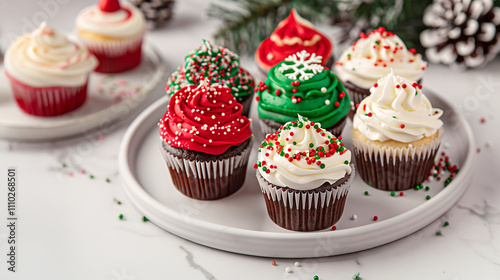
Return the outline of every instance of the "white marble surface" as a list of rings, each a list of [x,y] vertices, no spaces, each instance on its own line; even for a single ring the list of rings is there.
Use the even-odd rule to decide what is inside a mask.
[[[387,279],[496,279],[500,273],[500,192],[497,185],[500,181],[499,164],[498,112],[495,107],[500,105],[500,63],[498,59],[483,69],[464,72],[452,72],[445,66],[431,65],[424,77],[424,83],[446,96],[467,116],[475,135],[478,154],[474,181],[461,200],[443,216],[423,229],[407,237],[377,248],[340,256],[311,259],[276,259],[253,257],[224,252],[198,245],[167,233],[151,223],[145,222],[124,194],[117,168],[117,157],[120,140],[136,113],[102,131],[59,141],[36,143],[9,142],[0,140],[0,279],[138,279],[313,279],[314,274],[323,279],[351,279],[357,272],[364,280]],[[157,47],[172,70],[180,64],[184,55],[199,44],[201,38],[209,38],[217,23],[206,19],[203,8],[206,1],[178,0],[175,17],[165,27],[149,33],[146,39]],[[1,1],[0,6],[0,33],[3,48],[7,45],[10,34],[19,34],[27,21],[32,22],[47,16],[50,24],[64,31],[71,32],[74,17],[79,9],[95,1],[31,0],[21,0],[14,2]],[[15,166],[18,171],[18,272],[12,273],[6,270],[7,229],[6,224],[6,169]],[[52,8],[44,9],[40,3],[52,3]],[[163,95],[161,84],[153,94]],[[441,227],[446,220],[451,224],[447,227]],[[286,267],[291,267],[292,273],[285,272]],[[115,202],[114,198],[122,201],[121,206]],[[118,219],[119,214],[125,215],[123,220]],[[442,232],[442,236],[435,235],[438,230]],[[278,265],[270,265],[274,259]],[[250,64],[248,59],[242,65]]]

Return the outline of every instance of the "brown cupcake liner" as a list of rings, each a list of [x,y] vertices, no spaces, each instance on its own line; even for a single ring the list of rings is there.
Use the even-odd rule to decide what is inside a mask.
[[[279,123],[273,120],[267,119],[260,119],[260,124],[261,130],[264,135],[264,136],[268,134],[274,134],[280,128],[283,123]],[[326,129],[329,132],[335,136],[340,136],[345,126],[347,118],[345,116],[334,125]]]
[[[192,160],[183,158],[173,154],[166,149],[163,145],[168,145],[160,138],[162,144],[161,151],[170,173],[173,184],[180,192],[189,197],[200,200],[217,200],[228,196],[239,190],[242,186],[245,180],[246,170],[251,149],[251,145],[249,141],[246,146],[238,155],[220,159],[215,156],[213,160]]]
[[[343,213],[346,199],[349,189],[355,174],[354,167],[352,164],[352,171],[345,182],[336,187],[331,186],[325,190],[318,190],[300,191],[287,188],[278,187],[268,182],[257,172],[257,178],[266,203],[269,216],[274,223],[283,228],[295,231],[313,231],[325,229],[334,225],[341,217]]]
[[[353,152],[356,162],[356,166],[360,176],[368,185],[381,190],[390,191],[400,191],[410,189],[421,183],[427,178],[432,167],[437,153],[439,149],[443,131],[440,129],[438,137],[431,142],[421,147],[416,147],[412,146],[405,148],[384,148],[369,144],[353,138]]]
[[[248,117],[249,115],[250,109],[252,102],[253,98],[253,94],[248,95],[243,97],[236,97],[237,101],[237,102],[241,104],[243,108],[242,111],[241,115]]]

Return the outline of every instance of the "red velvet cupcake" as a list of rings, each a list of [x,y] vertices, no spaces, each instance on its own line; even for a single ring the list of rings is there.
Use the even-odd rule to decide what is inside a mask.
[[[182,88],[171,96],[167,111],[159,124],[159,130],[161,141],[161,150],[175,187],[186,196],[201,200],[214,200],[229,196],[241,188],[244,182],[251,144],[251,137],[250,122],[246,117],[241,115],[242,106],[230,92],[229,88],[218,85],[209,85],[203,80],[200,85],[189,85]]]
[[[329,67],[333,63],[332,48],[332,44],[326,35],[321,33],[308,21],[304,19],[297,13],[295,9],[292,9],[289,17],[279,23],[279,24],[270,36],[261,42],[256,51],[255,55],[255,59],[261,71],[266,75],[269,70],[289,56],[303,50],[317,55],[322,57],[322,65]]]
[[[97,59],[85,49],[70,41],[63,35],[46,26],[43,22],[32,34],[27,34],[20,38],[9,47],[5,55],[5,64],[6,74],[10,81],[14,98],[21,109],[28,114],[45,117],[61,115],[72,111],[84,104],[87,96],[87,86],[89,73],[97,66]]]

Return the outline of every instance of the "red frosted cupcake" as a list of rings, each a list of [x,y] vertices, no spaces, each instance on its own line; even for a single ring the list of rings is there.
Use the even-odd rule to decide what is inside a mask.
[[[165,160],[175,187],[186,196],[201,200],[214,200],[228,196],[240,189],[244,182],[251,144],[251,137],[250,122],[246,117],[241,115],[242,106],[230,92],[229,88],[218,85],[209,85],[204,81],[199,85],[188,85],[179,90],[170,98],[168,110],[160,121],[159,126],[162,154]]]
[[[317,30],[311,23],[299,16],[295,9],[292,9],[289,17],[279,23],[279,24],[270,36],[261,42],[256,51],[255,58],[258,65],[265,75],[274,66],[281,62],[290,55],[294,54],[303,50],[317,55],[322,57],[322,64],[328,67],[332,64],[333,60],[332,53],[332,44],[328,38]]]
[[[95,72],[112,73],[123,72],[134,68],[140,64],[142,40],[146,25],[144,15],[135,7],[129,4],[120,5],[119,0],[100,0],[97,6],[88,7],[81,11],[76,20],[77,33],[82,41],[87,47],[98,59],[100,63]]]
[[[63,35],[46,26],[43,22],[32,34],[28,34],[20,38],[9,47],[5,55],[5,72],[11,83],[12,91],[15,99],[20,108],[26,113],[37,116],[56,116],[70,112],[78,108],[85,102],[87,94],[87,86],[89,73],[97,66],[97,60],[87,50],[70,41]]]

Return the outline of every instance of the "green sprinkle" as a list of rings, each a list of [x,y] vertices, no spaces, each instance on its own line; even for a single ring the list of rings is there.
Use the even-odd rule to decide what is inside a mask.
[[[311,142],[309,145],[310,148],[313,148],[314,146],[313,142],[312,144]]]
[[[267,145],[267,142],[263,142],[262,145],[264,147],[268,146]]]
[[[451,183],[452,179],[453,178],[449,177],[445,180],[444,185],[444,187],[446,187]]]
[[[316,274],[313,278],[313,280],[319,280],[319,278]]]
[[[355,71],[355,68],[352,68],[352,71]]]
[[[113,198],[113,201],[117,203],[119,205],[123,204],[122,203],[122,202],[115,198]]]
[[[427,195],[426,198],[428,200],[432,197],[429,195]]]
[[[368,196],[369,194],[368,190],[367,192],[366,190],[364,193],[365,196]]]
[[[118,216],[120,220],[123,220],[124,216],[123,214],[119,214],[119,216]]]
[[[443,227],[445,227],[449,226],[449,222],[448,221],[444,221],[446,222],[443,224]]]
[[[262,170],[265,172],[267,169],[268,168],[264,166],[263,168],[262,166]]]
[[[295,141],[293,141],[293,145],[296,145],[298,143]]]
[[[271,147],[273,146],[273,143],[271,142],[267,144]]]
[[[419,92],[415,92],[415,95],[419,94],[417,93]]]
[[[298,127],[301,128],[303,127],[303,123],[301,122],[299,122]]]
[[[353,275],[352,279],[355,280],[359,280],[363,279],[360,277],[360,273],[356,273],[358,274]]]
[[[346,161],[345,159],[344,164],[348,165],[349,163],[347,159]]]
[[[143,216],[142,218],[143,222],[145,222],[149,221],[147,217]]]
[[[396,119],[396,116],[392,116],[392,118]]]
[[[109,183],[112,181],[108,178],[106,178],[106,182]]]
[[[436,234],[436,236],[442,236],[442,232],[441,231],[437,231]]]
[[[324,169],[325,168],[325,164],[323,162],[320,166],[321,169]]]
[[[94,175],[90,175],[90,177],[89,175],[90,179],[94,179],[95,178]]]
[[[257,164],[258,167],[261,167],[262,163],[261,165],[261,161],[258,161]]]
[[[285,155],[284,151],[281,151],[280,153],[280,157],[281,155],[282,157]]]
[[[393,191],[391,191],[390,195],[393,196],[395,196],[395,192]]]
[[[321,157],[317,154],[314,156],[316,160],[319,160],[320,158]]]
[[[62,163],[62,167],[65,168],[68,166],[64,163]]]
[[[315,129],[318,129],[319,127],[316,123],[314,126]]]
[[[377,39],[375,42],[378,46],[380,43]]]
[[[427,185],[425,188],[426,191],[429,191],[430,189],[429,185],[428,187]]]

